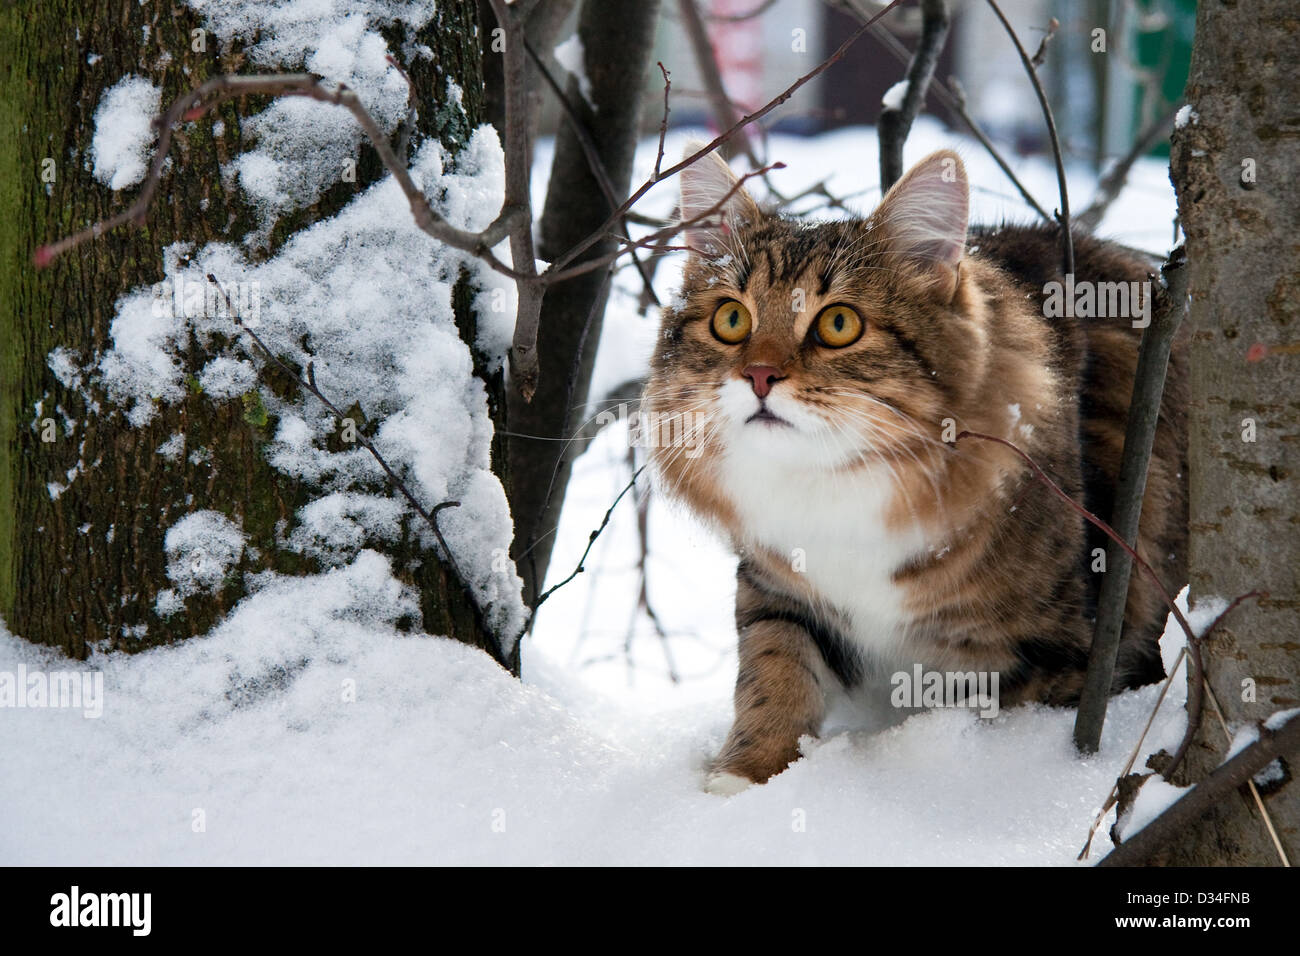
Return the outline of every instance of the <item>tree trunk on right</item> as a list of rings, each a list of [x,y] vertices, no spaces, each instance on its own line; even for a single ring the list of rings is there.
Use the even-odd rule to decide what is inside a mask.
[[[1293,0],[1208,0],[1200,4],[1184,114],[1173,136],[1172,171],[1189,255],[1191,296],[1190,519],[1190,590],[1192,603],[1260,590],[1269,594],[1236,610],[1204,646],[1207,679],[1232,732],[1300,704],[1300,367],[1300,211],[1294,188],[1300,173],[1300,17]],[[1276,865],[1280,859],[1252,797],[1244,788],[1187,832],[1171,851],[1169,862],[1180,865]],[[1300,864],[1300,784],[1296,784],[1297,760],[1260,789],[1291,862]],[[1212,703],[1207,700],[1204,718],[1183,770],[1187,782],[1199,781],[1224,760],[1228,743]]]

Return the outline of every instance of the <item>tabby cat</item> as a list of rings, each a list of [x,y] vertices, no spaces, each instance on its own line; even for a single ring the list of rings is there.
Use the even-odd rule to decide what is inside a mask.
[[[739,556],[735,613],[740,645],[734,725],[710,773],[708,789],[726,794],[777,774],[799,757],[799,737],[820,731],[829,692],[889,693],[889,675],[914,670],[995,674],[1001,703],[1077,704],[1087,660],[1104,538],[1038,480],[1009,447],[955,435],[963,430],[1000,436],[1026,452],[1075,500],[1104,518],[1110,515],[1141,331],[1131,316],[1150,312],[1150,269],[1135,253],[1084,235],[1075,236],[1074,290],[1099,282],[1135,283],[1127,315],[1104,318],[1047,318],[1050,283],[1062,281],[1059,233],[1055,226],[968,229],[968,176],[957,154],[945,150],[926,157],[893,186],[870,218],[810,223],[764,213],[715,153],[683,171],[681,209],[689,228],[682,294],[665,313],[643,405],[650,416],[702,423],[691,440],[657,444],[652,454],[663,488],[728,536]],[[1173,594],[1185,582],[1186,494],[1183,346],[1175,344],[1144,500],[1139,549]],[[1157,640],[1166,614],[1153,586],[1134,575],[1113,689],[1142,685],[1162,676]]]

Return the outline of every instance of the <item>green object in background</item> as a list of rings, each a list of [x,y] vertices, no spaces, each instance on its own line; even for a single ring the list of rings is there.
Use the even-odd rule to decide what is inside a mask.
[[[1131,25],[1132,45],[1138,65],[1161,76],[1161,93],[1165,103],[1173,103],[1182,98],[1189,71],[1196,12],[1196,0],[1137,0],[1134,21]],[[1135,80],[1132,85],[1133,106],[1130,135],[1137,137],[1149,118],[1143,115],[1143,87]],[[1167,20],[1161,29],[1142,32],[1142,22],[1162,13]],[[1149,155],[1165,157],[1169,155],[1168,139],[1161,141]],[[1156,103],[1149,107],[1151,118],[1158,114],[1164,104]]]

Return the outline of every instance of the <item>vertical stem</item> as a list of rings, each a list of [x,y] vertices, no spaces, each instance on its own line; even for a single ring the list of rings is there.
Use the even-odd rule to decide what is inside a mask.
[[[1186,306],[1187,272],[1185,251],[1179,246],[1161,269],[1165,284],[1161,303],[1142,337],[1129,411],[1111,525],[1117,533],[1135,549],[1149,464],[1160,408],[1171,345]],[[1074,744],[1083,753],[1097,752],[1109,699],[1133,564],[1129,554],[1112,541],[1107,550],[1106,571],[1102,581],[1089,663],[1074,729]]]

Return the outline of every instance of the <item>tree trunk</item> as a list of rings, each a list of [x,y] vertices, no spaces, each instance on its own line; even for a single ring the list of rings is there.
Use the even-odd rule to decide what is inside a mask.
[[[604,267],[549,288],[544,298],[538,337],[541,382],[530,404],[512,394],[510,417],[510,500],[516,526],[515,554],[525,585],[525,598],[532,602],[543,587],[572,462],[583,445],[554,439],[572,438],[581,430],[611,271]],[[638,134],[641,99],[654,42],[658,0],[585,0],[578,26],[592,102],[588,103],[574,80],[568,82],[566,96],[586,125],[619,200],[627,195]],[[557,257],[602,225],[613,210],[588,166],[581,144],[567,119],[560,120],[544,211],[539,224],[539,256],[549,261]],[[612,239],[596,242],[576,262],[607,255],[614,247]]]
[[[196,390],[180,403],[163,407],[146,427],[132,428],[105,401],[97,412],[77,390],[63,387],[46,359],[60,345],[86,359],[106,347],[118,297],[163,279],[162,250],[171,242],[239,241],[255,223],[239,192],[226,192],[220,166],[242,151],[241,119],[266,102],[256,98],[229,104],[178,132],[157,199],[141,228],[124,228],[68,253],[42,273],[31,266],[35,248],[122,210],[135,198],[138,186],[115,194],[92,177],[88,156],[96,110],[105,91],[131,73],[162,88],[162,103],[220,73],[251,72],[239,47],[223,50],[215,37],[193,42],[204,21],[185,6],[159,1],[67,0],[51,4],[5,4],[0,10],[0,211],[6,226],[0,233],[0,618],[18,635],[84,658],[91,643],[133,651],[206,632],[244,593],[244,572],[304,573],[314,569],[311,561],[277,546],[277,522],[293,522],[312,490],[270,468],[260,450],[275,429],[253,391],[244,400],[217,402]],[[454,146],[470,131],[446,120],[447,76],[458,80],[471,128],[481,117],[481,57],[474,0],[442,3],[439,19],[415,39],[434,48],[434,63],[416,62],[411,73],[421,95],[421,129]],[[163,619],[153,609],[158,593],[169,586],[163,542],[166,529],[185,513],[200,509],[216,510],[241,523],[252,550],[216,594],[190,596],[182,610]],[[425,629],[485,646],[470,605],[430,554],[418,554],[414,543],[388,549],[395,568],[421,565],[407,577],[422,590]],[[354,182],[336,182],[314,206],[288,214],[272,233],[272,252],[295,231],[332,213],[384,173],[372,148],[364,146]],[[206,449],[208,460],[169,459],[156,450],[176,432],[186,435],[186,450]],[[467,324],[472,323],[467,289],[459,298]],[[196,367],[206,356],[196,344],[190,357]],[[273,388],[293,388],[268,376]]]
[[[1300,705],[1300,411],[1296,388],[1300,375],[1300,209],[1294,185],[1300,175],[1300,123],[1296,115],[1300,76],[1300,23],[1293,0],[1260,0],[1250,3],[1200,3],[1186,100],[1194,111],[1173,135],[1172,171],[1187,243],[1191,287],[1190,582],[1192,602],[1264,589],[1268,597],[1237,609],[1205,647],[1207,678],[1232,730]],[[1180,865],[1275,865],[1279,860],[1249,793],[1241,790],[1184,835],[1170,858]],[[1300,789],[1289,766],[1282,781],[1264,788],[1264,798],[1291,861],[1300,863]],[[1189,781],[1201,780],[1226,757],[1225,736],[1209,703],[1185,769]]]

